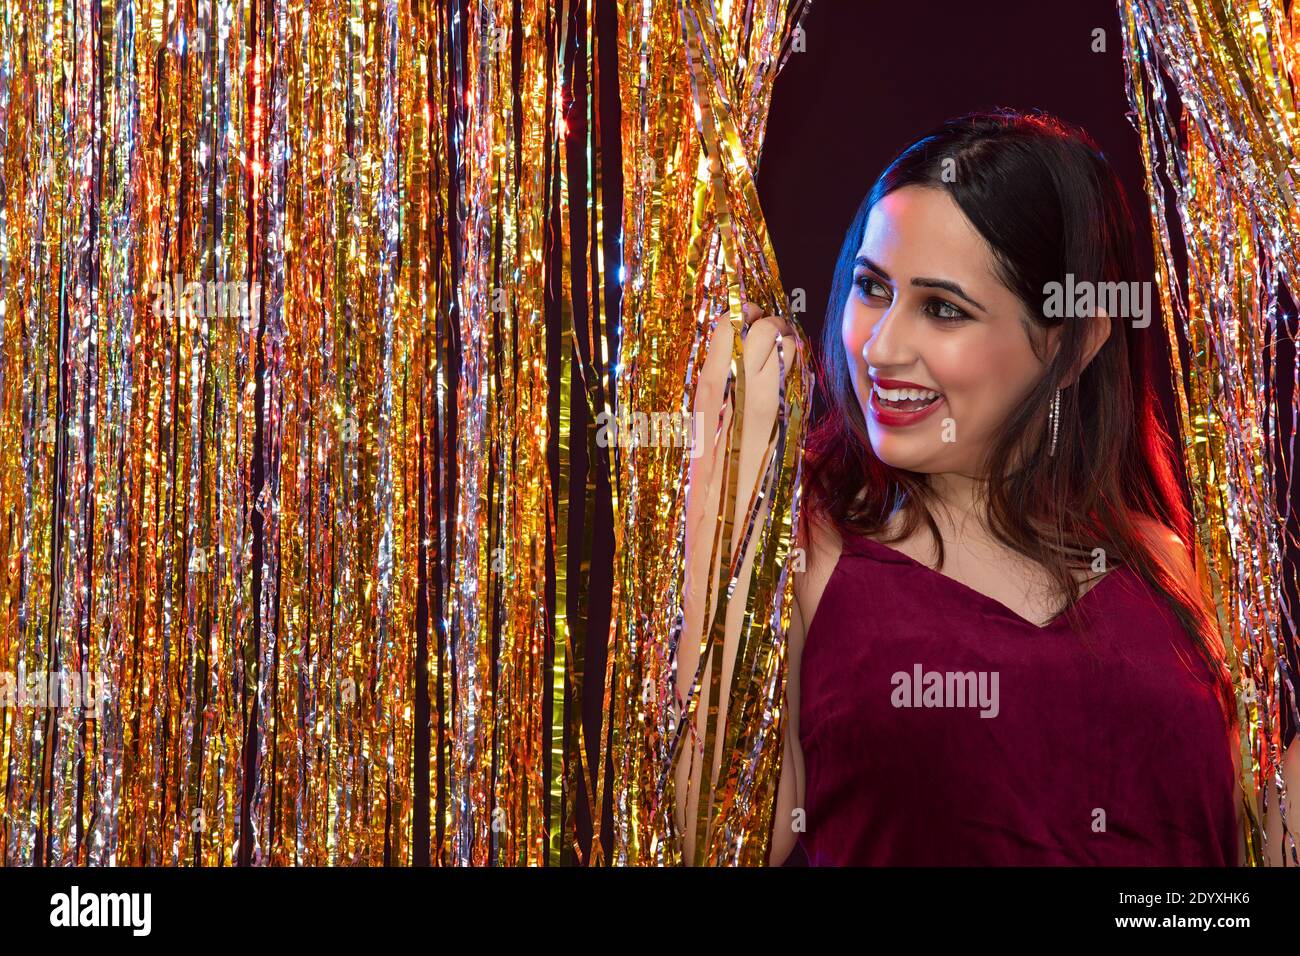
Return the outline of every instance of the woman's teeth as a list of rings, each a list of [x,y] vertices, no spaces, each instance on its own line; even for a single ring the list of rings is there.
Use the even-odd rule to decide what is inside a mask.
[[[910,388],[890,389],[873,386],[878,399],[882,405],[904,411],[914,411],[928,406],[941,397],[941,393],[931,390]]]

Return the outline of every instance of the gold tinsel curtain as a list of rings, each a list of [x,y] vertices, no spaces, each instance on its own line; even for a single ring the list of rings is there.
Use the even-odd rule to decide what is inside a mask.
[[[792,18],[785,3],[548,4],[539,0],[289,0],[5,2],[0,29],[0,310],[0,669],[14,704],[0,709],[0,855],[6,863],[183,864],[569,863],[670,858],[664,787],[673,607],[680,585],[680,486],[687,449],[602,440],[609,419],[689,409],[692,372],[717,321],[737,323],[742,295],[777,306],[780,289],[751,184],[772,78]],[[755,541],[770,566],[787,546],[797,427],[772,439],[781,448],[768,478],[780,532]],[[778,699],[780,652],[755,620],[755,703]],[[607,193],[603,136],[622,160],[623,193]],[[731,806],[727,818],[761,827],[761,807]],[[757,779],[732,788],[744,801],[770,784]],[[789,395],[796,414],[804,399],[797,371]],[[770,582],[750,605],[773,606]]]
[[[1300,176],[1296,103],[1300,9],[1287,12],[1281,0],[1181,0],[1171,3],[1119,0],[1132,120],[1141,140],[1157,259],[1157,282],[1174,364],[1174,389],[1198,537],[1198,567],[1206,593],[1213,601],[1238,690],[1242,760],[1241,792],[1251,865],[1262,862],[1261,824],[1282,812],[1283,851],[1291,865],[1298,862],[1281,768],[1284,706],[1293,726],[1300,726],[1295,694],[1296,564],[1297,494],[1293,486],[1300,390],[1294,311],[1300,280],[1300,218],[1295,192]],[[1281,792],[1259,821],[1256,796],[1266,780],[1273,780]]]
[[[687,0],[679,4],[621,5],[620,54],[627,275],[620,408],[692,414],[700,367],[726,321],[735,332],[720,340],[732,353],[726,415],[699,423],[699,449],[720,445],[726,465],[709,567],[721,567],[720,579],[711,580],[702,624],[684,619],[685,497],[691,455],[675,448],[636,448],[637,455],[617,455],[621,480],[618,562],[619,613],[611,643],[611,708],[616,807],[615,853],[619,862],[680,862],[680,836],[673,823],[674,772],[694,724],[704,683],[711,687],[701,766],[712,768],[717,750],[723,754],[715,788],[705,785],[695,826],[696,863],[761,863],[766,859],[784,723],[784,643],[793,585],[789,561],[797,512],[799,451],[813,382],[800,354],[791,348],[781,372],[781,402],[756,481],[740,483],[739,450],[745,407],[740,304],[753,300],[771,314],[789,314],[753,184],[775,75],[797,34],[800,9],[781,2],[713,5],[705,0]],[[717,706],[728,612],[735,601],[743,610],[725,722],[720,726]],[[681,641],[698,641],[700,664],[686,699],[678,699],[676,667]],[[734,587],[747,558],[754,568],[747,590]]]

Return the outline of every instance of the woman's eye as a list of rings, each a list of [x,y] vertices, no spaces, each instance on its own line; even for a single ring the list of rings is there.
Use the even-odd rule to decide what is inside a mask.
[[[855,283],[861,291],[862,295],[867,298],[873,298],[872,287],[879,287],[882,291],[879,297],[888,298],[887,293],[884,292],[885,286],[869,274],[864,273],[855,279]]]
[[[943,299],[932,299],[927,305],[927,311],[942,322],[955,324],[969,318],[967,313]]]
[[[926,302],[924,308],[925,312],[944,324],[958,324],[970,318],[969,314],[944,299],[932,298]],[[865,299],[875,298],[890,299],[889,288],[871,275],[864,273],[854,278],[854,282]]]

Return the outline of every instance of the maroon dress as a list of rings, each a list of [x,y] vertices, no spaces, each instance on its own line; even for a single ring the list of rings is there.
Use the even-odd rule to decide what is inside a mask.
[[[1084,594],[1079,607],[1088,620],[1076,633],[1062,616],[1041,628],[989,597],[888,546],[861,536],[848,538],[807,632],[801,667],[800,739],[806,770],[806,830],[798,839],[810,865],[1236,865],[1238,844],[1234,772],[1228,736],[1204,666],[1173,613],[1134,571],[1116,567]]]

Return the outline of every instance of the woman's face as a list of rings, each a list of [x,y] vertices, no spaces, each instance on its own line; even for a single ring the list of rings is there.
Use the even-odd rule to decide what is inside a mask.
[[[1012,410],[1022,401],[1046,368],[1031,348],[1026,310],[1021,300],[996,278],[991,250],[947,193],[941,189],[907,186],[890,193],[873,207],[866,225],[842,322],[842,338],[854,387],[876,455],[889,466],[922,473],[954,473],[979,477],[983,456]],[[921,412],[899,411],[880,401],[879,389],[901,382],[941,395]],[[1041,347],[1050,337],[1034,326]]]

